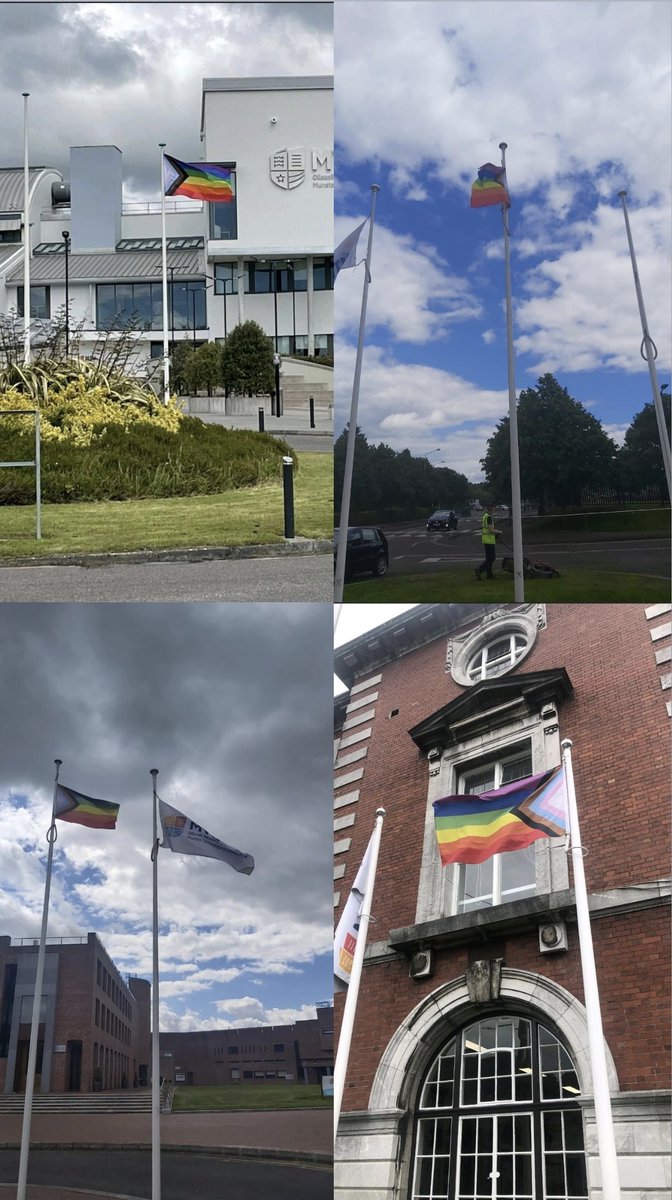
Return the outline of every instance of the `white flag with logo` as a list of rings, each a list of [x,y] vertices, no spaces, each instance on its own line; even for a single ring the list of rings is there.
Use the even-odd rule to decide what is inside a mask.
[[[240,851],[210,835],[206,830],[181,813],[159,799],[159,812],[163,835],[161,846],[175,852],[204,856],[224,861],[240,873],[251,874],[254,868],[254,860],[252,856]]]
[[[368,880],[371,854],[372,835],[343,911],[336,930],[334,941],[334,975],[347,985],[350,981],[353,959],[359,930],[361,911]]]
[[[366,222],[367,218],[339,244],[334,253],[334,280],[341,269],[351,268],[356,266],[356,256],[358,240]]]

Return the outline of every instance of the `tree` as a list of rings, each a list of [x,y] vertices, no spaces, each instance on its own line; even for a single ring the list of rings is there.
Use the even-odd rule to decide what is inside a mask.
[[[367,466],[370,449],[366,437],[358,427],[356,427],[353,473],[350,502],[350,511],[361,511],[377,508],[377,497],[372,495],[369,486],[369,474]],[[336,524],[339,523],[347,446],[348,425],[334,443],[334,499]]]
[[[185,395],[190,389],[190,366],[194,353],[193,349],[190,343],[186,341],[179,341],[173,347],[171,354],[171,388],[177,395]]]
[[[661,489],[664,497],[668,494],[656,413],[653,402],[648,402],[634,418],[625,435],[624,444],[619,453],[618,460],[622,475],[623,484],[627,489],[637,491],[653,485]],[[671,404],[669,395],[662,395],[668,441],[669,443],[671,424]]]
[[[542,513],[550,506],[564,507],[580,504],[582,489],[587,486],[598,487],[614,484],[617,447],[604,431],[600,422],[562,388],[551,374],[546,374],[538,380],[537,387],[523,390],[518,401],[518,422],[521,492],[523,499],[535,501]],[[489,488],[497,498],[509,500],[511,492],[509,417],[504,417],[489,440],[485,457],[481,461]]]
[[[273,393],[275,385],[275,372],[273,364],[273,351],[271,341],[257,322],[248,321],[233,328],[225,343],[222,354],[221,379],[228,392],[237,395],[269,395]]]
[[[208,397],[212,395],[212,390],[221,383],[222,361],[222,348],[220,344],[215,342],[206,342],[197,348],[192,354],[187,366],[187,376],[189,390],[195,393],[201,390],[207,390]]]

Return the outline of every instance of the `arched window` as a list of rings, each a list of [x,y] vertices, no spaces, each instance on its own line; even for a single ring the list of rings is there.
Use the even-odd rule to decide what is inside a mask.
[[[435,1058],[422,1087],[416,1121],[411,1200],[587,1200],[588,1196],[578,1078],[569,1054],[555,1034],[535,1020],[513,1014],[483,1017],[452,1037]]]

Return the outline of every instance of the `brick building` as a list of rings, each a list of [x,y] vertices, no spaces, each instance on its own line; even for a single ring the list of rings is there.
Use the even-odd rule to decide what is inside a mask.
[[[37,1053],[35,1091],[46,1093],[91,1091],[98,1080],[103,1089],[148,1084],[150,1055],[149,982],[132,976],[126,983],[94,932],[85,937],[47,938]],[[25,1088],[39,942],[30,938],[13,941],[4,935],[0,939],[0,1093],[24,1092]]]
[[[336,673],[350,691],[336,700],[335,821],[335,913],[338,920],[372,831],[378,805],[386,808],[369,933],[336,1149],[337,1200],[606,1200],[601,1191],[571,864],[562,839],[541,839],[526,849],[472,866],[440,866],[433,825],[432,800],[459,792],[481,792],[560,764],[562,738],[571,740],[623,1200],[662,1200],[670,1195],[669,819],[670,605],[455,605],[420,605],[344,646],[336,652]],[[336,995],[336,1020],[341,1019],[343,996]]]
[[[171,1079],[178,1085],[217,1085],[242,1083],[299,1082],[314,1084],[333,1072],[333,1006],[317,1005],[317,1018],[298,1021],[293,1025],[187,1032],[166,1032],[160,1034],[161,1074]]]

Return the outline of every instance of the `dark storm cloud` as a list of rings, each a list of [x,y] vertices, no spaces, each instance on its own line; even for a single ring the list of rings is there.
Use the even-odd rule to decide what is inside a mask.
[[[330,780],[331,762],[331,613],[326,605],[118,605],[3,605],[0,656],[5,712],[0,731],[0,796],[5,797],[12,788],[49,790],[55,756],[63,759],[62,780],[89,794],[122,802],[125,829],[146,829],[151,767],[159,768],[159,794],[222,838],[256,855],[255,890],[271,908],[301,918],[309,896],[312,917],[321,911],[327,920],[331,893]]]
[[[31,163],[53,166],[69,177],[69,147],[74,145],[115,144],[123,153],[124,188],[128,197],[155,200],[159,197],[158,142],[166,142],[176,156],[193,161],[201,157],[200,126],[201,86],[203,77],[324,74],[332,72],[332,6],[328,4],[246,3],[68,4],[0,3],[0,109],[4,115],[0,166],[18,166],[23,162],[23,91],[30,91],[29,142]]]

